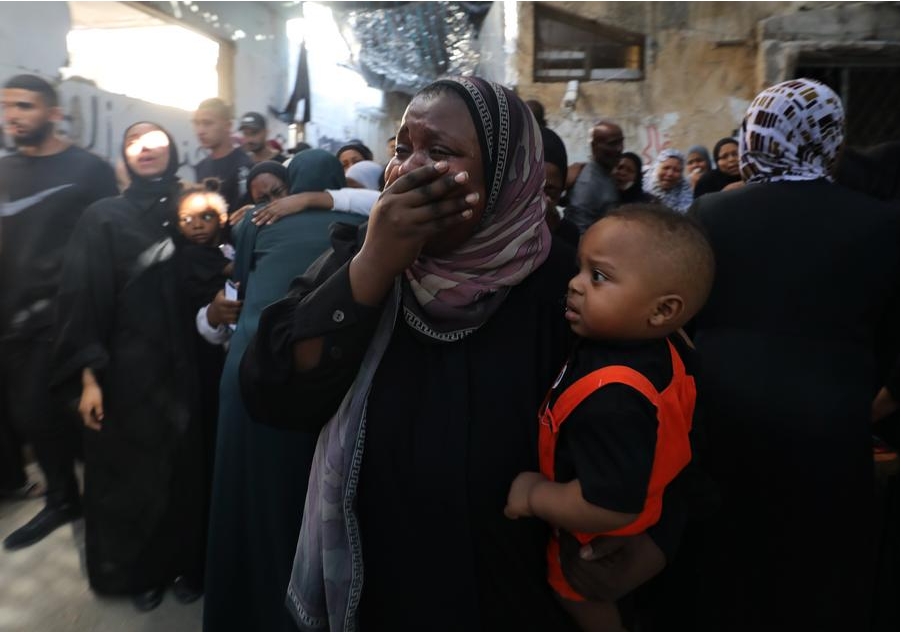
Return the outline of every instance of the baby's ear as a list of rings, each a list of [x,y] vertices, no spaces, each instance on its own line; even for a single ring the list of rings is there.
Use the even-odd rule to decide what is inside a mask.
[[[685,307],[684,299],[679,294],[671,294],[658,297],[654,310],[649,320],[649,324],[653,327],[661,327],[670,325],[681,317]]]

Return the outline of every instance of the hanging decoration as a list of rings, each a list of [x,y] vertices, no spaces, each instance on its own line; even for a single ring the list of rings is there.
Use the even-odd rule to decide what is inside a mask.
[[[329,3],[341,33],[350,48],[354,67],[372,88],[411,94],[440,77],[451,75],[471,75],[477,71],[479,60],[478,30],[482,20],[491,6],[491,2],[439,2],[376,3]]]

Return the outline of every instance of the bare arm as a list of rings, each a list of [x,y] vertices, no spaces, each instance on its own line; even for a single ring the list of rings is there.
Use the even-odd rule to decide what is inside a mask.
[[[530,516],[538,517],[559,528],[569,531],[588,532],[605,532],[617,529],[634,522],[638,515],[613,511],[589,503],[583,498],[580,482],[576,480],[566,483],[557,483],[548,480],[538,472],[523,472],[514,480],[509,493],[505,514],[511,518]]]
[[[324,191],[318,192],[305,192],[287,196],[281,199],[272,202],[266,206],[256,211],[251,220],[255,225],[268,225],[276,222],[283,217],[304,211],[309,208],[331,209],[333,205],[333,200],[330,194]]]
[[[82,371],[82,393],[78,408],[80,415],[85,426],[93,430],[97,431],[101,430],[104,415],[103,408],[103,397],[101,388],[97,382],[92,369],[85,367]]]

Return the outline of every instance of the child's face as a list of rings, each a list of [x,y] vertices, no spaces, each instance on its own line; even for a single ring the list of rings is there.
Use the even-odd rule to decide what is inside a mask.
[[[180,205],[178,213],[179,217],[179,228],[183,235],[195,244],[214,244],[217,240],[220,227],[220,209],[216,207],[217,203],[215,199],[205,194],[199,193],[185,198]]]
[[[657,283],[647,230],[642,224],[616,217],[603,219],[591,226],[582,237],[579,248],[579,273],[569,281],[565,316],[574,332],[586,338],[613,340],[642,340],[660,335],[649,326],[649,320],[656,310],[661,293]]]

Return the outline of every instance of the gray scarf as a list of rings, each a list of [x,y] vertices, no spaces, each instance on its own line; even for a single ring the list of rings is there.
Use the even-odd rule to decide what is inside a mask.
[[[353,632],[357,630],[357,613],[363,586],[363,565],[359,523],[355,507],[365,436],[367,401],[373,378],[393,334],[401,301],[401,283],[398,277],[356,378],[335,415],[320,433],[313,460],[300,535],[287,595],[288,607],[300,629],[309,632],[328,630],[335,632]]]

